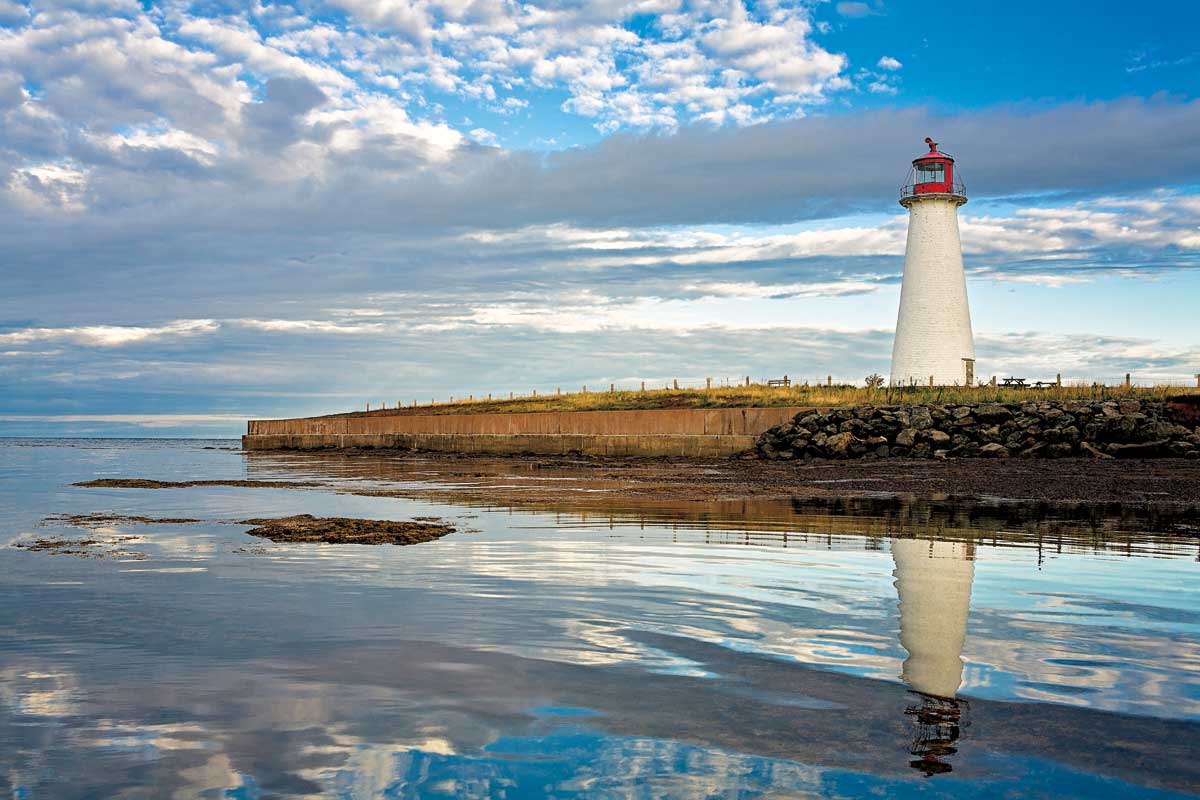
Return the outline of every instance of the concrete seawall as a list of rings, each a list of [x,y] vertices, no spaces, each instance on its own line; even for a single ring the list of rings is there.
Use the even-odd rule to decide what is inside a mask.
[[[250,421],[242,448],[249,450],[368,448],[393,448],[465,453],[494,453],[579,454],[603,456],[678,456],[707,457],[732,455],[752,448],[760,433],[791,420],[803,407],[771,408],[675,409],[656,410],[423,415],[390,413],[359,413],[307,418]]]

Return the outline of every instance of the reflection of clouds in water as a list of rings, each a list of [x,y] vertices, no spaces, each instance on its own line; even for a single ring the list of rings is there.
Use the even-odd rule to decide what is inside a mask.
[[[540,736],[505,737],[495,742],[483,753],[468,755],[445,753],[425,747],[359,745],[338,768],[306,772],[305,777],[337,790],[338,797],[365,800],[386,795],[410,797],[433,795],[467,798],[489,798],[505,796],[541,796],[603,798],[639,796],[666,796],[688,800],[717,797],[747,797],[786,791],[788,797],[818,796],[824,770],[790,762],[742,755],[677,742],[627,737],[608,737],[580,728],[564,726]]]
[[[79,678],[72,672],[60,667],[48,666],[44,664],[24,666],[18,664],[0,668],[0,703],[13,713],[39,717],[67,717],[76,713],[79,693]]]
[[[985,696],[1004,696],[1113,710],[1150,712],[1182,717],[1200,716],[1200,702],[1189,688],[1200,681],[1200,643],[1177,637],[1166,638],[1149,633],[1143,636],[1131,631],[1089,627],[1084,638],[1077,627],[1064,624],[1033,624],[999,618],[994,613],[973,613],[981,630],[973,632],[966,645],[969,666],[965,688]]]

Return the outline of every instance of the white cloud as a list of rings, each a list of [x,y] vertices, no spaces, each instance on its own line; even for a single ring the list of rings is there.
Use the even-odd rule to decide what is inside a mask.
[[[220,327],[215,320],[205,319],[176,321],[160,326],[130,326],[96,325],[56,328],[29,328],[0,334],[0,344],[19,345],[44,341],[63,341],[83,346],[113,348],[146,343],[166,339],[196,336],[213,333]]]
[[[255,319],[239,319],[232,322],[237,325],[247,328],[276,333],[288,333],[350,335],[368,335],[386,330],[387,326],[381,323],[343,323],[320,320]]]
[[[54,211],[79,212],[84,210],[87,185],[87,172],[68,162],[58,163],[45,163],[17,168],[10,175],[7,188],[17,203],[29,210],[48,212]]]
[[[879,59],[876,66],[880,69],[888,71],[895,71],[901,69],[902,63],[897,59],[893,57],[885,55]]]

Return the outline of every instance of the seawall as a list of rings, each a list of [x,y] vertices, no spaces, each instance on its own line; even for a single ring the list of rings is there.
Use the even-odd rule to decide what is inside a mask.
[[[1146,458],[1175,457],[1200,459],[1200,396],[1190,395],[1163,400],[1051,401],[938,405],[864,406],[802,413],[790,422],[764,432],[755,445],[757,454],[764,459],[787,460],[810,458],[872,458],[1039,457]]]
[[[305,418],[250,421],[242,443],[245,450],[304,450],[358,448],[423,450],[443,452],[511,454],[530,453],[547,455],[576,453],[595,456],[661,456],[716,457],[738,454],[753,447],[759,435],[772,428],[789,422],[806,407],[768,408],[662,409],[650,410],[421,415],[390,413],[357,413]]]

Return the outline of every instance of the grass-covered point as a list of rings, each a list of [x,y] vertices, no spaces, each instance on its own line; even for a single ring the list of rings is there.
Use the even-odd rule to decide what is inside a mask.
[[[1022,389],[986,386],[974,387],[941,387],[871,388],[846,385],[773,387],[756,384],[702,389],[661,389],[576,392],[497,399],[477,398],[412,406],[379,408],[372,404],[371,415],[419,414],[514,413],[533,412],[799,406],[825,408],[866,405],[999,403],[1025,402],[1032,399],[1061,401],[1065,400],[1162,399],[1183,394],[1200,394],[1200,390],[1177,386],[1136,387],[1110,387],[1086,385],[1069,385]]]

